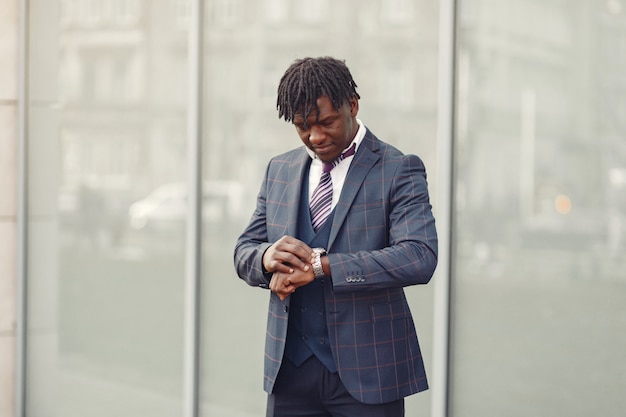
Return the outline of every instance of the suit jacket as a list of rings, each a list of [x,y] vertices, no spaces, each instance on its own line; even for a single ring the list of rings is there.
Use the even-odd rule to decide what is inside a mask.
[[[326,314],[331,350],[341,379],[348,391],[360,402],[375,404],[393,401],[428,388],[426,376],[414,324],[402,287],[429,282],[437,264],[437,236],[428,193],[425,168],[421,160],[415,155],[405,155],[392,146],[377,139],[368,129],[351,163],[334,216],[327,250],[332,278],[324,280]],[[235,249],[235,265],[238,275],[250,285],[267,288],[272,275],[263,273],[262,258],[267,247],[284,235],[296,236],[297,215],[303,180],[307,176],[310,158],[303,146],[274,158],[269,162],[250,223],[237,241]],[[276,294],[270,293],[265,350],[265,369],[264,390],[271,393],[283,357],[289,312],[290,296],[282,302]]]

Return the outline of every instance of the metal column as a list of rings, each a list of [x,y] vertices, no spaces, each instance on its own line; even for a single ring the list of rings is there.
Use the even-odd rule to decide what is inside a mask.
[[[28,240],[27,219],[28,213],[27,178],[28,109],[28,95],[27,80],[29,67],[28,62],[28,26],[29,4],[28,0],[19,0],[18,31],[18,75],[17,98],[17,129],[18,133],[17,142],[17,214],[16,253],[16,323],[15,328],[16,346],[15,353],[16,357],[15,366],[15,417],[25,417],[26,391],[26,353],[27,299],[26,295],[27,281],[27,246]]]
[[[453,0],[441,0],[440,4],[439,55],[438,143],[438,178],[439,190],[437,197],[439,248],[439,260],[434,292],[433,376],[432,389],[432,417],[447,417],[449,400],[449,377],[450,293],[452,274],[452,257],[453,239],[452,230],[453,220],[454,182],[453,171],[455,108],[455,61],[456,39],[456,16],[457,2]]]
[[[188,66],[188,118],[187,129],[188,151],[187,155],[189,166],[188,174],[189,202],[187,217],[186,263],[185,286],[185,310],[184,314],[185,326],[184,355],[184,384],[183,399],[184,417],[197,417],[199,413],[199,376],[200,362],[199,358],[200,336],[200,286],[202,253],[201,248],[202,226],[201,212],[202,206],[202,98],[203,23],[204,9],[202,0],[192,0],[191,4],[189,33]]]

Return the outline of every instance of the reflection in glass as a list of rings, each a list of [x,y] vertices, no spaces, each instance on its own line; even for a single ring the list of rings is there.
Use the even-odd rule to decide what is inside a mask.
[[[172,2],[129,0],[76,1],[72,0],[46,1],[30,1],[29,148],[29,218],[27,415],[65,416],[178,416],[182,401],[182,382],[184,214],[185,200],[175,200],[150,211],[140,203],[162,184],[185,180],[185,63],[187,35],[173,22]]]
[[[452,409],[454,416],[515,415],[620,416],[626,404],[619,388],[625,385],[626,318],[623,307],[626,300],[624,249],[626,209],[621,173],[626,167],[626,149],[623,144],[625,113],[616,111],[626,101],[626,81],[621,60],[625,56],[626,16],[615,1],[545,2],[489,2],[469,0],[460,2],[458,74],[456,249],[453,311]]]

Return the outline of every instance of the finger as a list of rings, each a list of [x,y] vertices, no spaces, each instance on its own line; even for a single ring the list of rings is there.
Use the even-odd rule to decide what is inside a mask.
[[[291,253],[285,253],[285,263],[289,265],[293,268],[299,269],[303,271],[308,271],[311,265],[309,261],[311,257],[311,253],[307,253],[302,257],[297,256]]]
[[[278,293],[283,291],[293,285],[289,275],[285,274],[278,273],[274,273],[270,282],[270,289],[274,292]]]
[[[266,270],[272,272],[276,271],[288,273],[293,272],[293,268],[299,269],[306,272],[310,267],[310,259],[313,254],[312,249],[304,242],[286,234],[273,244],[265,253],[263,260]],[[287,263],[287,266],[282,265]]]
[[[288,264],[282,263],[277,261],[274,265],[273,271],[275,272],[289,274],[293,273],[294,271],[293,267]]]
[[[308,260],[313,254],[313,250],[308,245],[301,241],[297,241],[297,242],[290,246],[290,251],[293,255],[299,259],[304,260]]]
[[[278,251],[274,250],[271,254],[267,254],[267,259],[264,259],[264,266],[267,271],[272,272],[292,273],[294,270],[292,265],[295,263],[297,268],[303,269],[302,268],[303,261],[289,252],[282,251]]]
[[[293,286],[289,286],[276,293],[282,301],[283,300],[288,296],[294,292],[296,288]]]
[[[284,236],[277,242],[277,246],[276,248],[280,251],[289,253],[293,255],[299,259],[309,259],[312,253],[312,249],[304,242],[300,240],[290,236]]]
[[[280,290],[281,285],[279,276],[277,274],[273,274],[272,279],[271,278],[269,287],[272,292],[278,292],[279,288]]]
[[[275,254],[273,260],[265,267],[269,271],[275,272],[290,273],[294,273],[294,268],[306,271],[310,268],[310,264],[308,261],[310,255],[302,259],[289,252],[281,252]]]

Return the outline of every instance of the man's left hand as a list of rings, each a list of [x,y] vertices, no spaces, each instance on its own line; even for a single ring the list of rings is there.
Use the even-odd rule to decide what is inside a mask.
[[[314,275],[311,269],[307,271],[303,271],[299,269],[294,269],[292,273],[276,272],[274,273],[270,282],[270,290],[278,295],[281,300],[283,300],[298,288],[307,284],[313,281]]]

